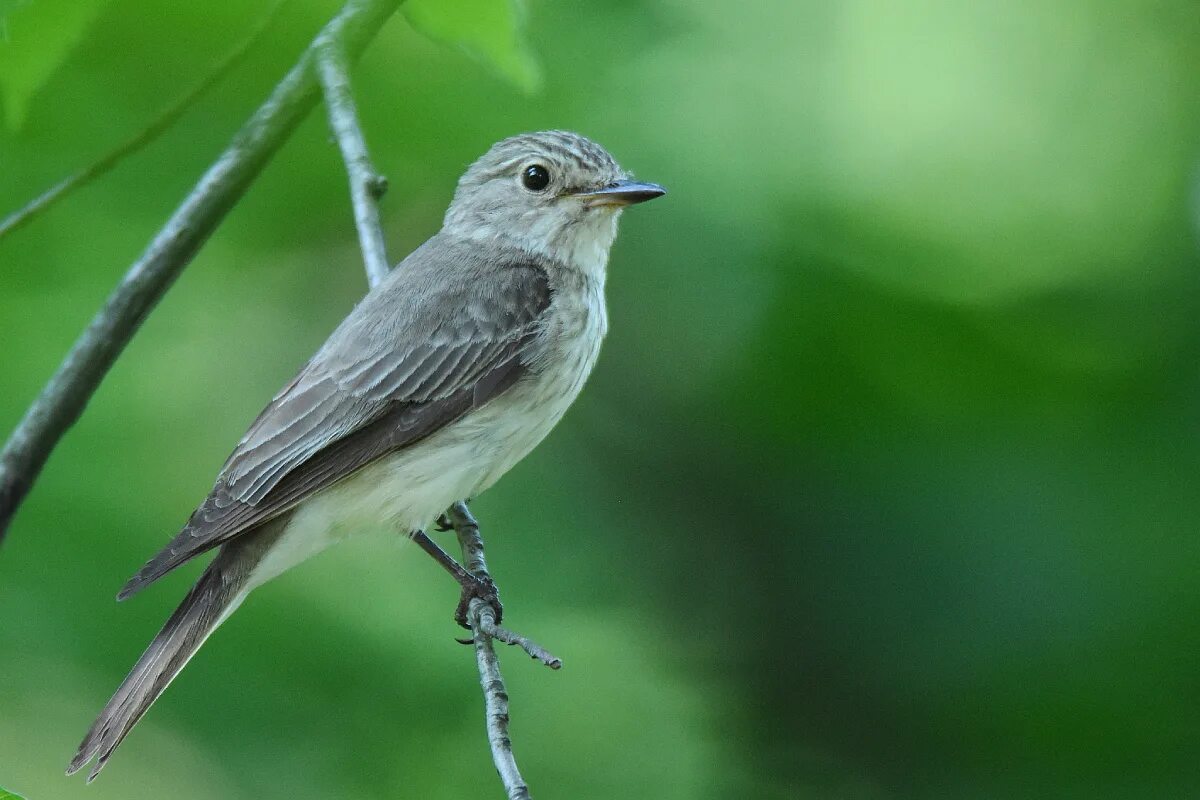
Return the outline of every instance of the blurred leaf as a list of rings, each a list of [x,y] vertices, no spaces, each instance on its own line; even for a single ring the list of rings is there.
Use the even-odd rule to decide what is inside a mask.
[[[403,5],[405,16],[415,29],[435,41],[457,45],[473,57],[493,67],[505,78],[527,92],[535,91],[540,86],[540,73],[536,62],[522,40],[523,9],[520,0],[466,0],[462,2],[448,2],[444,0],[411,0]]]
[[[81,38],[108,0],[33,0],[23,3],[6,0],[0,3],[0,92],[3,96],[5,119],[10,130],[17,130],[24,122],[29,102],[41,87],[45,85]]]
[[[0,41],[8,40],[4,33],[4,25],[6,17],[14,10],[21,6],[26,4],[29,0],[0,0]]]
[[[22,800],[24,799],[0,787],[0,800]]]

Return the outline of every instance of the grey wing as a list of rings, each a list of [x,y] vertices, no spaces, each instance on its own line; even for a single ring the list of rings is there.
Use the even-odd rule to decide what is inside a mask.
[[[528,346],[539,330],[542,314],[549,305],[550,291],[545,273],[537,266],[516,264],[499,271],[466,271],[447,277],[418,269],[412,278],[393,280],[368,296],[289,385],[262,412],[227,461],[209,495],[179,534],[126,584],[117,597],[127,597],[188,560],[295,507],[306,498],[386,454],[417,442],[508,388],[525,367]]]

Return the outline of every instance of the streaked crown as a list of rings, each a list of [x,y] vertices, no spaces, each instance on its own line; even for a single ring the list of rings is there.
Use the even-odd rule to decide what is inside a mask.
[[[460,188],[481,184],[505,174],[514,174],[528,162],[540,159],[553,175],[560,175],[561,190],[574,191],[599,187],[609,182],[626,176],[612,156],[600,145],[577,133],[560,130],[553,130],[517,135],[503,140],[494,145],[468,169],[459,182]]]
[[[458,183],[455,195],[445,217],[444,230],[449,234],[540,253],[559,261],[602,269],[615,234],[620,208],[617,204],[602,205],[590,199],[589,193],[615,185],[628,177],[606,149],[585,137],[569,131],[554,130],[517,135],[498,142],[468,168]]]

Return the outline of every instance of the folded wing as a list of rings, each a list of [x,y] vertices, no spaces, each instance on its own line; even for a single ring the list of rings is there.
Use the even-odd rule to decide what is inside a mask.
[[[290,510],[305,499],[381,457],[421,440],[508,389],[526,367],[528,345],[537,334],[551,297],[545,272],[530,263],[513,263],[501,269],[464,266],[460,261],[447,270],[444,257],[429,257],[430,244],[417,251],[357,307],[310,362],[260,414],[224,466],[212,490],[180,533],[127,583],[117,597],[127,597],[188,560]]]

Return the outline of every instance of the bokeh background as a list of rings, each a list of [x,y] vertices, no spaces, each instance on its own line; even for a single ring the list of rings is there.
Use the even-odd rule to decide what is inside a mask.
[[[594,136],[639,176],[667,184],[669,197],[626,213],[610,270],[611,333],[589,388],[546,443],[476,504],[511,624],[552,646],[567,662],[556,675],[505,652],[520,763],[538,798],[1180,798],[1197,796],[1200,686],[1200,266],[1196,183],[1200,138],[1200,17],[1193,2],[960,3],[952,0],[743,3],[535,0],[524,7],[523,50],[480,59],[392,19],[356,69],[357,93],[374,158],[393,186],[383,205],[390,253],[399,258],[436,230],[459,172],[498,137],[559,126]],[[153,314],[48,465],[0,554],[0,784],[35,800],[124,798],[455,798],[500,796],[487,749],[472,654],[452,641],[455,588],[432,564],[382,530],[340,546],[265,587],[210,641],[89,789],[61,771],[88,724],[199,570],[197,564],[119,607],[114,590],[183,523],[242,430],[365,291],[339,156],[319,111],[299,130]],[[247,2],[7,0],[0,44],[0,210],[10,210],[141,127],[221,58],[267,9]],[[124,269],[338,3],[296,0],[246,62],[157,142],[0,245],[0,428],[10,429]],[[33,68],[4,54],[32,29],[47,39]],[[50,13],[59,28],[22,22]]]

